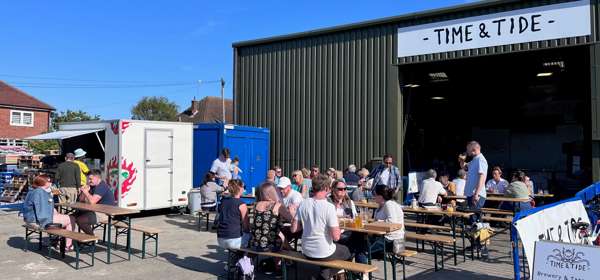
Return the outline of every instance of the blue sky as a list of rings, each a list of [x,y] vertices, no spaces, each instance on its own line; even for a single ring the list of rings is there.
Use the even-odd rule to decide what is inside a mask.
[[[198,84],[197,80],[210,81],[223,77],[226,81],[225,96],[232,97],[232,42],[272,36],[350,23],[471,2],[467,0],[331,1],[191,1],[141,1],[137,0],[127,1],[112,0],[96,1],[65,0],[47,1],[20,0],[1,2],[2,16],[0,20],[0,80],[16,86],[62,111],[66,109],[87,111],[105,118],[130,118],[130,108],[143,96],[163,95],[177,103],[183,111],[194,96],[198,99],[208,95],[220,95],[218,83]]]

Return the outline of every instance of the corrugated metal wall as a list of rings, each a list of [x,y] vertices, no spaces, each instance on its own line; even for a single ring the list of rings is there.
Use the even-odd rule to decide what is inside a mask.
[[[570,1],[562,0],[518,1],[509,0],[477,4],[471,9],[455,8],[430,12],[425,16],[412,15],[361,24],[293,35],[238,44],[234,48],[234,95],[236,123],[271,128],[271,162],[282,166],[287,171],[316,164],[323,168],[332,166],[340,169],[350,163],[361,165],[388,152],[396,156],[397,163],[402,168],[402,139],[401,135],[403,98],[400,93],[401,72],[411,70],[403,65],[445,60],[587,44],[592,44],[597,33],[597,7],[594,12],[593,36],[544,41],[451,52],[396,59],[396,33],[398,27],[422,24]],[[592,0],[593,5],[597,5],[598,0]]]
[[[398,77],[395,73],[394,40],[396,29],[393,24],[325,35],[240,48],[236,49],[236,81],[235,100],[237,124],[267,127],[271,129],[271,163],[280,165],[287,171],[316,164],[322,168],[333,167],[340,169],[351,163],[362,165],[374,157],[380,157],[396,144],[397,136],[388,134],[390,124],[387,103],[391,86],[398,86]]]

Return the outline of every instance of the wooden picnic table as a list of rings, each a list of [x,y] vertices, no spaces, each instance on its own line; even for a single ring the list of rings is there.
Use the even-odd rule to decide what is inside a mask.
[[[408,207],[402,207],[403,211],[409,213],[423,214],[432,215],[443,215],[451,217],[455,217],[468,218],[472,215],[475,213],[463,212],[454,210],[454,211],[443,210],[440,208],[432,208],[428,209],[423,207],[416,208]]]
[[[379,239],[380,238],[385,238],[385,235],[395,230],[401,229],[402,225],[389,223],[377,222],[369,223],[365,224],[361,227],[357,227],[353,226],[353,221],[349,221],[345,222],[340,221],[340,229],[353,232],[361,233],[374,236]],[[387,279],[387,258],[385,242],[384,243],[383,250],[384,272],[384,279]],[[367,245],[368,251],[368,264],[371,264],[372,260],[372,246],[370,238],[366,238]],[[370,224],[377,224],[377,229],[369,229],[368,226]],[[369,279],[372,279],[372,273],[369,273]],[[388,227],[382,226],[386,224],[390,225]]]
[[[553,198],[554,196],[554,194],[534,194],[533,197],[536,198]]]
[[[140,212],[139,210],[131,209],[108,205],[98,204],[92,204],[77,202],[73,203],[60,203],[56,204],[56,206],[69,208],[73,210],[79,210],[95,212],[104,214],[108,216],[108,222],[106,226],[108,227],[107,250],[107,263],[110,264],[111,240],[111,229],[112,221],[113,217],[127,224],[128,228],[127,233],[127,240],[128,260],[131,260],[131,222],[130,215],[135,214]]]
[[[413,213],[417,214],[417,221],[420,215],[429,215],[448,216],[450,219],[450,223],[452,231],[452,237],[456,240],[456,232],[457,218],[463,219],[463,222],[461,224],[461,236],[463,243],[463,261],[466,261],[465,233],[464,223],[464,219],[467,219],[475,214],[470,212],[465,212],[453,210],[454,211],[442,210],[441,208],[433,209],[429,209],[421,207],[417,208],[407,207],[403,207],[403,211],[409,213]],[[453,245],[454,257],[454,264],[457,265],[456,248],[456,241]]]
[[[503,195],[499,196],[493,195],[491,196],[487,196],[486,201],[508,202],[516,203],[523,202],[529,202],[530,199],[528,198],[517,198],[502,196]]]
[[[441,198],[448,200],[463,200],[467,198],[466,196],[452,195],[447,195],[449,196],[444,196]]]
[[[374,202],[354,202],[356,208],[357,207],[361,208],[378,209],[380,205]]]

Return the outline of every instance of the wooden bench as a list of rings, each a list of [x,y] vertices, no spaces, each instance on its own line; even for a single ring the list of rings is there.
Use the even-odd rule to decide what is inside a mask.
[[[405,222],[404,224],[406,228],[407,227],[422,229],[427,229],[441,231],[445,231],[449,232],[452,230],[450,226],[445,226],[437,225],[427,224],[412,222]]]
[[[405,222],[405,227],[408,227],[418,229],[427,229],[431,230],[448,232],[452,232],[452,227],[448,226],[435,225],[411,222]],[[461,227],[455,227],[456,232],[460,232],[463,241],[462,244],[462,249],[463,261],[466,261],[466,255],[465,234]],[[456,239],[453,243],[453,253],[454,265],[457,265],[457,256]],[[419,240],[423,243],[426,241],[424,240]],[[424,249],[424,244],[422,245]]]
[[[90,235],[83,233],[75,232],[64,229],[43,229],[36,225],[29,224],[25,224],[26,236],[26,247],[30,246],[29,245],[30,236],[35,233],[39,234],[39,251],[42,247],[42,233],[47,233],[52,241],[53,237],[60,239],[61,245],[61,257],[64,257],[65,253],[64,249],[65,239],[72,239],[76,254],[76,269],[79,269],[80,253],[80,247],[84,247],[87,246],[92,248],[91,257],[91,266],[94,266],[95,243],[100,239],[94,235]],[[50,258],[52,254],[52,246],[48,246],[48,257]]]
[[[42,250],[42,233],[45,231],[36,224],[31,224],[27,223],[22,226],[25,228],[25,236],[26,244],[24,250],[27,251],[29,247],[30,241],[32,237],[30,237],[34,234],[38,234],[38,237],[35,239],[38,239],[38,250]]]
[[[439,270],[438,269],[438,262],[437,260],[438,248],[440,249],[441,263],[441,268],[444,269],[444,257],[443,259],[444,251],[444,244],[455,244],[455,239],[449,236],[438,235],[434,234],[421,234],[410,232],[405,232],[405,239],[415,240],[417,245],[417,251],[418,249],[418,241],[429,242],[433,244],[434,254],[434,259],[435,271]]]
[[[402,267],[403,279],[404,280],[406,279],[405,270],[405,261],[406,257],[411,257],[417,255],[417,251],[407,250],[405,250],[401,253],[399,254],[389,253],[392,266],[392,273],[394,280],[396,277],[396,265],[398,261],[402,263]]]
[[[485,214],[501,215],[506,216],[512,216],[515,214],[511,211],[498,209],[492,208],[481,208],[481,212]]]
[[[252,255],[279,258],[297,263],[304,263],[306,264],[335,269],[344,270],[357,273],[364,275],[376,271],[377,267],[374,265],[355,263],[350,261],[338,260],[321,261],[306,259],[300,252],[294,251],[287,251],[285,250],[277,252],[259,252],[246,248],[235,249],[234,251],[246,253]],[[285,262],[282,262],[282,269],[283,279],[287,279],[287,271]],[[231,263],[228,267],[232,267]]]
[[[151,239],[155,241],[155,252],[154,257],[158,256],[158,236],[161,231],[157,229],[151,227],[135,224],[131,224],[131,230],[134,231],[141,232],[143,237],[142,244],[142,259],[144,259],[146,254],[146,241]],[[112,221],[112,224],[115,228],[115,239],[114,246],[116,247],[118,243],[118,236],[122,234],[126,234],[129,228],[127,224],[123,222],[119,221]],[[109,221],[104,220],[99,223],[105,228]]]
[[[482,221],[492,221],[497,222],[512,223],[513,218],[511,218],[505,217],[507,218],[499,217],[483,216],[481,217]]]
[[[215,218],[216,220],[216,215],[217,213],[213,211],[209,211],[202,210],[192,213],[192,215],[197,215],[198,217],[198,227],[200,230],[201,226],[201,222],[204,218],[206,222],[206,225],[205,230],[208,231],[209,229],[210,224],[209,220],[211,213],[215,214]]]

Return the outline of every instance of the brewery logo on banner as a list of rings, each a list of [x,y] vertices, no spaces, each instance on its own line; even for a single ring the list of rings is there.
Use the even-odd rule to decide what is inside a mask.
[[[597,279],[597,276],[600,271],[598,268],[600,264],[600,247],[596,247],[583,245],[564,243],[560,242],[538,241],[535,246],[535,252],[533,280],[544,280],[548,279],[559,280],[580,280]]]

